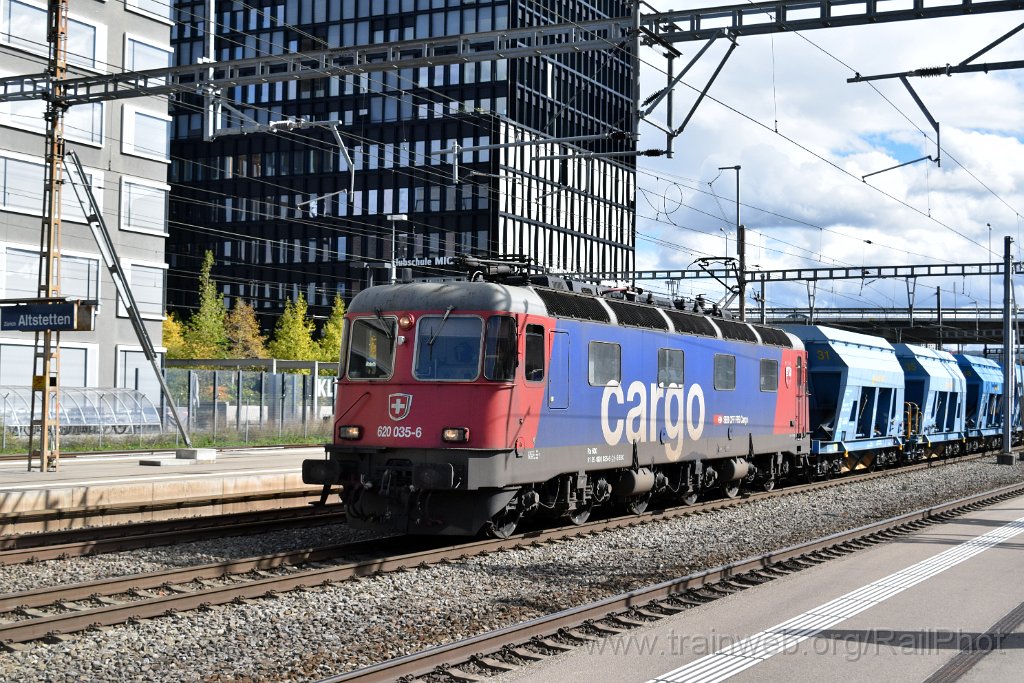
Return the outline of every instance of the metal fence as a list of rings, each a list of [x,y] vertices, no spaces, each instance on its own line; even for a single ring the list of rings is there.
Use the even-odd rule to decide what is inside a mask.
[[[165,372],[167,384],[186,430],[190,433],[205,433],[214,439],[229,432],[246,440],[252,431],[271,436],[275,431],[279,436],[318,433],[331,419],[337,378],[332,376],[236,370],[203,370],[168,368]],[[168,409],[165,429],[174,430],[173,420]]]

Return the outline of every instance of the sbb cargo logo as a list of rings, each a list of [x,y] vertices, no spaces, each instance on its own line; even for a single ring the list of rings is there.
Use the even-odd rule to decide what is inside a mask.
[[[746,425],[750,422],[748,416],[742,415],[723,415],[715,414],[713,417],[713,425]]]
[[[705,403],[703,389],[699,384],[693,384],[686,388],[679,386],[666,387],[634,381],[625,388],[619,385],[607,386],[603,392],[601,402],[601,426],[605,443],[612,446],[619,444],[624,438],[627,443],[661,441],[664,445],[666,457],[672,462],[681,458],[684,446],[684,435],[694,442],[701,438],[705,422]]]

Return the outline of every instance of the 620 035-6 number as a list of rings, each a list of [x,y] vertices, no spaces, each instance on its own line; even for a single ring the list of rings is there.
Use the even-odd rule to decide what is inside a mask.
[[[383,425],[377,427],[377,437],[382,438],[422,438],[422,428],[418,427]]]

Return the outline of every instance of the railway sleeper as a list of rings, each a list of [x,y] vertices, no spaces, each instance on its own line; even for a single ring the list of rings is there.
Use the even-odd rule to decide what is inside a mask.
[[[508,672],[519,668],[518,666],[489,657],[477,655],[473,657],[471,661],[475,664],[481,667],[498,672]]]
[[[597,637],[586,633],[578,629],[563,629],[558,632],[569,638],[582,642],[593,642],[599,640]]]

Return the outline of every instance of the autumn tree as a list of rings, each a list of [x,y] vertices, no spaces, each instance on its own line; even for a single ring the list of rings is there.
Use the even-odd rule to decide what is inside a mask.
[[[266,339],[262,332],[253,307],[241,298],[235,300],[234,305],[225,318],[225,327],[228,344],[227,354],[231,358],[265,358],[269,356],[266,346]]]
[[[331,312],[322,329],[322,336],[319,342],[319,360],[330,362],[337,362],[340,356],[346,306],[340,295],[336,295],[333,304]]]
[[[225,327],[226,310],[221,296],[211,275],[214,259],[212,251],[207,251],[204,256],[199,279],[199,308],[193,313],[185,327],[184,335],[187,358],[224,358],[228,345],[228,340]]]
[[[166,357],[172,359],[188,358],[184,335],[185,330],[184,326],[174,313],[167,313],[162,325],[162,343],[166,350]]]
[[[308,314],[308,307],[304,297],[301,293],[295,302],[286,301],[282,315],[278,318],[272,339],[268,345],[268,350],[273,358],[288,360],[316,360],[319,350],[318,346],[312,337],[315,326]]]

